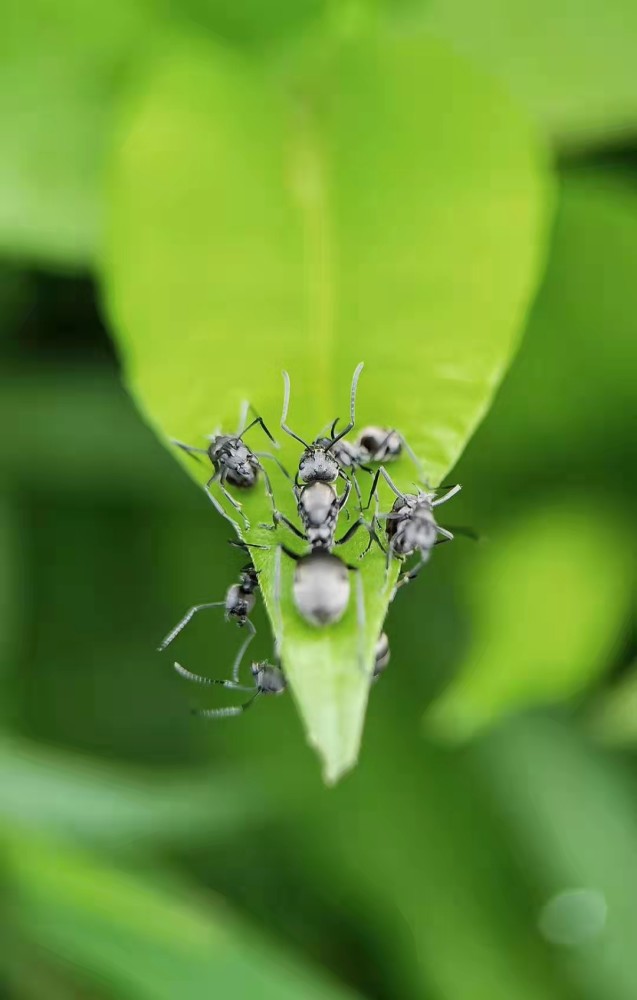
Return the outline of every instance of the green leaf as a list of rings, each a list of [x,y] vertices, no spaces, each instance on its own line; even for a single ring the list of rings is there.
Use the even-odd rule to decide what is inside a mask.
[[[262,790],[236,769],[226,772],[193,774],[128,772],[88,758],[83,760],[42,749],[35,744],[3,740],[0,746],[0,784],[3,789],[0,814],[3,826],[11,825],[102,843],[117,844],[136,843],[142,839],[172,841],[196,837],[208,840],[212,834],[223,835],[263,816],[269,807]]]
[[[270,0],[267,4],[260,0],[243,0],[239,3],[234,0],[184,0],[177,13],[180,17],[185,13],[203,25],[211,28],[221,36],[238,42],[257,43],[271,40],[293,34],[321,16],[325,7],[325,0]]]
[[[215,427],[235,428],[241,400],[248,399],[275,429],[281,412],[281,368],[289,369],[293,383],[289,421],[301,435],[312,439],[329,420],[346,416],[352,370],[363,359],[357,421],[399,427],[418,454],[433,485],[448,472],[483,415],[511,357],[540,266],[546,227],[548,179],[546,167],[526,120],[498,89],[437,42],[370,35],[323,41],[276,65],[185,40],[166,55],[129,111],[112,177],[110,239],[104,283],[129,385],[143,412],[160,435],[200,445]],[[374,548],[362,567],[367,627],[359,634],[354,593],[342,622],[321,632],[306,625],[291,604],[293,565],[283,557],[281,615],[275,605],[272,572],[275,551],[253,553],[288,677],[312,743],[322,755],[327,780],[334,781],[355,762],[360,741],[374,646],[389,603],[383,556]],[[244,501],[253,526],[270,516],[261,491]],[[289,486],[273,473],[279,507],[295,516]],[[417,473],[406,458],[396,468],[397,481],[409,487]],[[299,447],[286,439],[280,455],[292,470],[298,465]],[[272,533],[251,529],[249,541],[273,546]],[[183,456],[184,466],[202,481],[208,472]],[[255,448],[262,441],[257,428],[249,439]],[[352,560],[363,540],[343,555]]]
[[[104,156],[112,128],[113,110],[134,53],[150,43],[152,19],[143,0],[113,0],[107,4],[50,0],[4,0],[0,48],[0,249],[11,254],[76,266],[90,264],[96,257],[101,237],[102,219],[101,183]]]
[[[634,464],[634,435],[630,432],[637,419],[637,402],[634,373],[637,368],[637,289],[632,277],[637,250],[637,195],[632,179],[614,169],[589,167],[566,170],[562,176],[551,253],[544,282],[539,293],[518,358],[481,433],[483,446],[496,466],[494,474],[510,472],[512,465],[525,470],[578,462],[588,471],[592,452],[608,458],[609,469]],[[542,406],[529,406],[529,400],[542,399]]]
[[[94,979],[108,983],[114,994],[152,1000],[173,1000],[177,996],[189,1000],[206,996],[259,997],[265,1000],[289,1000],[302,996],[308,1000],[343,1000],[354,995],[307,968],[235,918],[212,897],[205,903],[194,899],[187,885],[135,874],[82,853],[13,832],[3,834],[5,872],[13,919],[27,938]]]
[[[472,619],[471,644],[457,678],[427,714],[428,729],[439,738],[453,741],[467,739],[502,715],[530,705],[564,701],[581,691],[606,669],[620,641],[629,606],[633,558],[624,540],[624,524],[601,506],[564,501],[527,514],[485,546],[482,558],[472,563],[466,591]]]
[[[622,675],[614,685],[598,697],[591,710],[589,721],[590,733],[602,743],[612,747],[625,748],[634,748],[637,743],[637,664],[632,664],[628,672]]]
[[[515,725],[508,725],[492,734],[481,749],[485,782],[491,788],[500,827],[508,828],[515,837],[514,852],[541,892],[541,902],[549,904],[565,890],[582,889],[594,895],[603,908],[598,935],[563,953],[562,966],[577,995],[610,1000],[631,1000],[637,994],[637,957],[634,946],[637,924],[634,902],[637,891],[637,880],[634,867],[634,847],[637,836],[637,812],[635,808],[634,779],[617,758],[595,752],[575,730],[548,720],[516,720]],[[543,907],[537,914],[541,928]]]
[[[572,0],[562,0],[558,10],[552,0],[491,0],[478,4],[465,0],[427,0],[412,7],[423,27],[451,42],[463,53],[500,78],[528,108],[560,148],[580,147],[615,141],[637,126],[637,80],[634,70],[634,41],[637,34],[637,6],[630,0],[594,0],[585,4]]]

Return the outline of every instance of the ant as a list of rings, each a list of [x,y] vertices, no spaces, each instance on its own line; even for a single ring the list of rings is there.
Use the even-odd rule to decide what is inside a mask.
[[[395,430],[374,426],[369,426],[363,429],[354,442],[335,439],[335,431],[339,418],[337,418],[330,427],[330,437],[321,438],[320,442],[325,445],[336,442],[334,454],[341,468],[351,473],[360,506],[362,507],[362,499],[359,486],[354,474],[359,469],[371,474],[375,473],[368,463],[382,463],[396,460],[401,457],[403,450],[407,453],[414,464],[420,477],[422,477],[422,466],[415,453],[402,434]]]
[[[207,455],[215,471],[205,486],[206,493],[218,512],[236,528],[235,522],[226,512],[211,491],[212,484],[216,482],[225,498],[243,518],[246,529],[250,527],[250,523],[239,502],[235,500],[225,487],[225,483],[241,489],[249,489],[255,485],[260,472],[263,477],[267,494],[271,504],[273,513],[273,523],[276,527],[275,514],[276,508],[270,479],[260,460],[266,458],[275,462],[289,480],[289,474],[277,457],[268,452],[254,452],[243,442],[243,437],[254,425],[258,425],[277,449],[279,446],[261,417],[255,413],[254,419],[245,426],[248,408],[255,412],[246,402],[240,416],[239,429],[235,435],[228,435],[217,432],[209,436],[210,445],[204,449],[173,439],[172,443],[177,446],[197,460],[199,455]]]
[[[360,517],[339,539],[335,539],[338,517],[349,497],[353,485],[340,466],[331,449],[354,427],[357,385],[363,366],[361,362],[354,371],[350,393],[350,420],[341,433],[328,440],[320,438],[308,444],[286,424],[290,394],[290,376],[284,371],[284,401],[280,427],[305,447],[294,480],[294,494],[303,530],[298,529],[283,513],[275,512],[274,517],[277,522],[285,524],[296,536],[309,543],[310,553],[302,557],[285,546],[278,547],[297,563],[294,576],[293,595],[297,610],[309,623],[319,626],[334,623],[342,617],[348,605],[350,593],[349,570],[359,569],[343,562],[332,550],[348,542],[361,527],[366,527],[371,537],[376,537],[374,529]],[[347,485],[339,497],[335,484],[342,477]],[[276,574],[280,580],[280,558],[277,562]],[[358,600],[360,610],[363,600]]]
[[[238,716],[248,709],[260,695],[277,695],[283,693],[288,685],[282,670],[266,661],[254,661],[251,666],[251,672],[253,683],[249,686],[241,683],[239,674],[242,661],[246,651],[255,634],[254,626],[252,626],[252,632],[240,647],[232,668],[231,679],[219,679],[207,678],[191,672],[175,661],[174,668],[185,679],[202,685],[221,686],[232,691],[243,692],[252,692],[252,696],[241,705],[215,709],[196,710],[194,714],[207,718],[217,719]]]
[[[287,682],[284,674],[280,667],[271,664],[267,661],[252,661],[251,672],[253,682],[250,686],[240,683],[240,667],[247,648],[253,637],[251,634],[240,648],[233,665],[231,679],[219,679],[207,678],[191,672],[176,662],[173,667],[184,678],[195,683],[208,686],[220,686],[232,691],[251,692],[251,697],[241,705],[214,709],[195,710],[195,714],[202,717],[216,719],[240,716],[262,695],[280,695],[287,689]],[[375,682],[386,667],[389,661],[389,644],[386,634],[382,632],[376,644],[374,668],[371,683]]]
[[[382,465],[375,474],[366,509],[368,508],[375,493],[379,478],[383,477],[396,496],[391,511],[385,514],[374,513],[374,521],[385,520],[388,543],[387,553],[387,570],[392,555],[401,561],[418,552],[420,559],[418,563],[411,571],[403,574],[396,587],[407,583],[415,578],[427,562],[434,546],[454,539],[454,533],[438,525],[435,519],[434,509],[449,500],[461,490],[459,483],[449,488],[443,495],[438,497],[435,492],[426,492],[419,490],[417,494],[402,493]],[[472,534],[464,529],[454,529],[457,533]]]
[[[168,634],[159,646],[157,651],[162,651],[166,649],[200,610],[224,607],[226,621],[234,621],[241,628],[248,626],[252,638],[255,633],[255,628],[249,617],[255,605],[256,599],[255,594],[259,586],[258,575],[259,571],[250,563],[240,569],[238,582],[231,585],[226,594],[225,600],[209,603],[204,603],[192,606],[178,623]],[[245,543],[235,543],[236,547],[246,548]]]

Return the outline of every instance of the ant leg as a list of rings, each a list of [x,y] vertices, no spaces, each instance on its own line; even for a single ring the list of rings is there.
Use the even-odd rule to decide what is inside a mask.
[[[225,708],[213,709],[195,710],[193,714],[205,718],[211,718],[216,719],[234,717],[240,715],[248,709],[255,701],[261,692],[258,689],[249,700],[242,705]]]
[[[280,470],[289,481],[293,483],[293,479],[289,472],[278,458],[270,453],[266,452],[255,452],[256,457],[260,459],[263,458],[267,458],[275,462]]]
[[[231,540],[228,540],[228,544],[234,547],[239,548],[243,551],[247,551],[250,549],[256,549],[266,551],[270,551],[272,546],[263,545],[255,543],[249,543],[242,541]]]
[[[412,570],[403,574],[397,583],[396,588],[397,589],[405,585],[415,579],[419,574],[428,561],[428,555],[422,558]]]
[[[397,431],[393,431],[397,436],[402,446],[410,459],[413,463],[417,470],[419,475],[422,479],[424,471],[422,463],[404,436]]]
[[[346,485],[342,495],[338,500],[338,510],[341,511],[347,502],[352,488],[352,483],[349,477],[341,470],[339,470],[339,476],[345,480]]]
[[[204,487],[206,494],[218,513],[230,523],[238,534],[240,533],[239,527],[232,517],[227,513],[219,502],[214,496],[210,488],[212,483],[216,481],[216,473]]]
[[[359,484],[354,470],[352,470],[351,480],[356,494],[359,510],[362,510],[362,496]]]
[[[444,542],[450,541],[454,539],[453,533],[446,529],[436,524],[436,529],[443,537],[437,540],[436,544],[440,544]]]
[[[176,439],[170,438],[170,443],[178,447],[187,454],[201,464],[202,460],[197,456],[202,455],[208,455],[207,450],[186,444]]]
[[[260,464],[260,470],[264,480],[266,495],[268,496],[272,510],[272,525],[265,524],[261,521],[260,526],[268,530],[276,530],[277,524],[277,516],[278,512],[275,501],[270,478],[264,467]]]
[[[347,435],[353,429],[355,422],[355,410],[357,387],[359,378],[364,365],[362,361],[356,368],[353,375],[350,393],[350,418],[348,423],[342,431],[337,436],[332,438],[327,450],[328,450],[337,442]],[[335,428],[335,424],[332,426]]]
[[[459,492],[462,488],[460,484],[456,484],[449,489],[443,496],[432,501],[432,507],[438,506],[444,503],[450,499]]]
[[[290,391],[290,380],[287,371],[282,372],[284,383],[284,396],[283,407],[280,424],[283,431],[307,448],[310,446],[290,428],[286,422],[289,405]]]
[[[376,542],[382,552],[386,554],[387,550],[381,541],[376,531],[376,524],[377,518],[375,514],[372,522],[367,522],[363,520],[362,523],[366,528],[369,535],[368,544],[358,558],[362,560],[367,554],[372,546],[372,542]]]
[[[230,680],[224,680],[205,677],[191,672],[176,661],[173,668],[183,677],[188,680],[202,685],[219,686],[232,690],[243,691],[252,691],[254,688],[236,683]]]
[[[242,509],[242,505],[229,493],[224,484],[225,480],[225,469],[217,480],[217,482],[220,490],[227,500],[242,517],[246,529],[250,529],[250,522]],[[207,489],[210,497],[212,495],[209,490],[210,485],[215,481],[215,477],[212,478],[207,485]]]
[[[209,609],[219,607],[225,607],[225,601],[220,602],[206,603],[193,606],[189,610],[183,617],[175,627],[171,630],[158,647],[158,651],[164,651],[167,647],[185,627],[199,610]]]
[[[364,644],[366,618],[363,583],[362,582],[362,576],[359,572],[356,577],[356,603],[357,625],[359,642],[358,645],[358,654],[359,664],[363,672],[365,672],[365,642]]]
[[[465,537],[471,540],[478,542],[482,541],[484,537],[471,528],[464,526],[450,525],[448,529],[450,531],[456,536],[456,535]]]
[[[405,499],[405,494],[399,490],[384,467],[385,466],[380,466],[375,473],[367,504],[362,509],[367,510],[371,504],[372,496],[375,495],[376,489],[380,476],[383,477],[396,496],[402,499]]]
[[[239,681],[239,673],[241,664],[246,651],[256,634],[256,629],[253,623],[247,618],[245,624],[249,628],[250,633],[241,646],[235,658],[233,665],[231,674],[233,683],[238,685]]]
[[[280,646],[283,635],[283,621],[281,609],[281,551],[296,562],[302,557],[297,554],[282,544],[276,547],[274,562],[273,600],[277,624],[274,653],[277,660],[280,660]]]
[[[236,436],[242,438],[245,433],[253,427],[258,424],[277,450],[280,446],[267,427],[261,416],[257,414],[253,407],[250,406],[250,408],[255,415],[254,419]]]
[[[277,511],[276,516],[276,522],[285,524],[296,536],[305,541],[307,541],[307,536],[294,525],[286,516]]]

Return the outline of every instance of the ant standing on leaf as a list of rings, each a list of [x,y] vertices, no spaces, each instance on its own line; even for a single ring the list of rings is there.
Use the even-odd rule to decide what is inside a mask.
[[[366,509],[370,506],[372,498],[376,493],[376,488],[381,475],[397,497],[390,512],[384,514],[374,513],[374,522],[386,520],[386,534],[388,542],[387,555],[387,571],[392,556],[403,562],[412,555],[417,553],[420,557],[418,564],[410,571],[402,575],[396,587],[399,587],[414,579],[428,561],[433,547],[444,542],[453,540],[454,534],[436,522],[434,510],[457,494],[462,489],[459,484],[449,487],[442,496],[437,496],[436,491],[430,492],[419,490],[417,494],[403,493],[395,484],[383,466],[376,471]],[[465,529],[454,529],[457,533],[472,534]]]
[[[360,505],[362,510],[362,497],[355,473],[359,469],[371,474],[375,473],[368,463],[383,463],[396,460],[402,456],[403,450],[407,453],[417,469],[419,477],[422,478],[422,466],[415,453],[406,440],[398,431],[376,426],[369,426],[363,429],[353,443],[334,436],[339,417],[330,427],[330,436],[319,440],[323,445],[336,444],[333,452],[342,470],[350,472]]]
[[[213,494],[211,488],[213,483],[217,483],[224,497],[243,518],[246,529],[250,528],[250,522],[243,512],[241,503],[235,500],[225,487],[225,483],[240,489],[249,489],[255,486],[260,473],[263,477],[266,491],[272,507],[274,525],[276,508],[270,479],[260,460],[266,458],[275,462],[287,478],[292,478],[277,457],[268,452],[254,452],[244,443],[243,436],[256,425],[260,426],[275,448],[280,448],[261,417],[257,413],[249,424],[245,425],[249,404],[245,403],[242,409],[238,432],[234,435],[227,435],[216,432],[209,437],[210,443],[206,449],[189,445],[175,439],[171,442],[196,459],[201,455],[207,456],[215,470],[205,486],[206,493],[218,512],[236,528],[235,522],[226,512]]]
[[[286,424],[290,393],[289,375],[284,371],[284,401],[280,427],[304,447],[295,478],[294,493],[302,531],[283,514],[275,513],[275,520],[286,525],[296,536],[309,543],[310,553],[302,557],[285,546],[278,546],[275,567],[275,592],[280,598],[280,551],[296,561],[293,585],[293,598],[298,611],[311,625],[322,626],[338,622],[349,604],[350,590],[349,571],[358,571],[358,567],[348,565],[333,552],[334,547],[347,543],[361,527],[366,527],[371,537],[376,537],[373,527],[360,518],[339,539],[335,539],[338,517],[350,495],[352,483],[340,466],[332,450],[354,426],[357,385],[363,366],[361,362],[354,371],[350,393],[350,420],[341,433],[327,440],[320,438],[309,444]],[[364,626],[364,606],[360,577],[356,577],[359,583],[358,608],[359,629]],[[340,477],[346,482],[343,493],[339,496],[335,486]]]

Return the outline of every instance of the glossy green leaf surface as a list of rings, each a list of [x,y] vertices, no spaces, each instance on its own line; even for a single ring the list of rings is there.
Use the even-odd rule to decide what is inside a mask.
[[[454,741],[468,738],[502,715],[530,705],[563,701],[582,691],[602,671],[620,645],[630,603],[633,558],[629,547],[623,544],[624,528],[621,520],[615,523],[611,512],[564,503],[531,512],[485,546],[482,557],[471,568],[466,590],[473,624],[470,645],[458,676],[427,715],[428,728],[437,736]]]
[[[181,39],[156,67],[126,116],[111,183],[110,234],[105,281],[106,296],[130,388],[146,416],[160,435],[200,445],[215,428],[235,429],[242,400],[248,399],[276,431],[281,408],[281,368],[289,369],[293,385],[289,422],[306,441],[346,410],[354,365],[364,360],[356,423],[395,426],[408,438],[433,486],[449,471],[485,411],[513,353],[542,262],[550,177],[525,117],[496,86],[435,41],[370,35],[324,40],[276,64]],[[339,624],[319,631],[305,624],[291,602],[293,562],[283,556],[280,607],[272,584],[275,549],[254,554],[288,678],[312,743],[320,750],[327,779],[333,781],[357,759],[375,641],[386,613],[391,580],[385,583],[384,557],[375,548],[354,575],[348,611]],[[262,493],[244,500],[253,526],[248,539],[257,544],[295,543],[286,529],[279,529],[278,539],[254,526],[270,516]],[[289,486],[273,472],[277,503],[287,514],[295,514]],[[292,471],[298,464],[300,447],[287,439],[279,455]],[[417,476],[407,458],[396,467],[397,481],[407,487]],[[360,628],[356,597],[359,579],[364,590],[365,626]],[[270,446],[257,427],[248,438],[253,448]],[[184,464],[202,481],[208,473],[184,455]],[[341,551],[350,562],[365,542]]]

